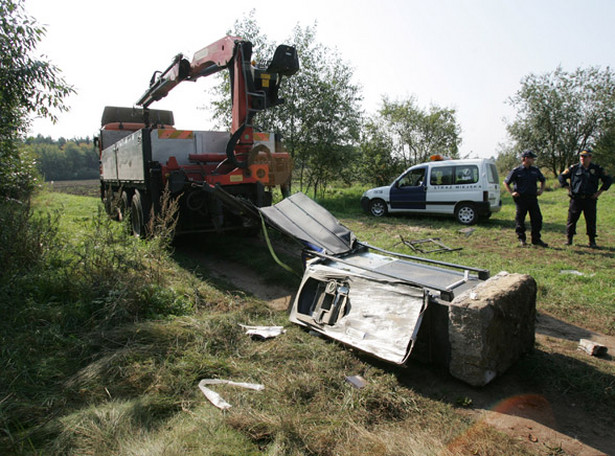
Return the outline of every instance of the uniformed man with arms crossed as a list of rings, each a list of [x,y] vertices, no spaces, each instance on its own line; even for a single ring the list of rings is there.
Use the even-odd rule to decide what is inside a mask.
[[[564,170],[558,177],[561,187],[569,187],[569,193],[570,199],[566,229],[567,238],[566,245],[572,245],[573,237],[576,233],[576,225],[582,212],[584,214],[589,242],[588,247],[597,248],[596,239],[597,198],[610,187],[612,180],[599,165],[591,163],[592,151],[588,148],[579,154],[580,162]],[[602,186],[598,188],[600,181],[602,181]],[[570,179],[570,184],[566,181]]]
[[[526,247],[526,233],[525,218],[528,212],[530,217],[532,244],[541,247],[549,247],[546,243],[541,240],[542,216],[538,202],[537,197],[543,193],[545,186],[545,178],[541,171],[534,165],[534,159],[538,156],[533,152],[528,150],[522,153],[522,164],[511,171],[504,181],[504,185],[507,190],[513,197],[516,207],[516,213],[515,217],[516,227],[516,233],[521,245]],[[537,190],[537,182],[540,182],[540,188]],[[513,183],[514,189],[511,186]]]

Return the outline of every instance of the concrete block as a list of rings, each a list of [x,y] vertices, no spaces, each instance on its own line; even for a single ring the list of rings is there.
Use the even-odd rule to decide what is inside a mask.
[[[448,337],[450,346],[449,371],[453,376],[475,386],[483,386],[504,372],[522,356],[533,348],[535,339],[536,301],[537,286],[535,280],[529,275],[502,272],[457,297],[448,306]]]

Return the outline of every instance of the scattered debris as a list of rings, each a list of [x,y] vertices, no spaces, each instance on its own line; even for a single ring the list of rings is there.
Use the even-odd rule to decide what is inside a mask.
[[[365,387],[367,384],[366,380],[361,376],[359,375],[355,375],[353,376],[349,376],[345,377],[346,382],[347,382],[352,386],[357,389],[361,389]]]
[[[592,356],[603,356],[607,354],[608,348],[605,346],[592,341],[587,339],[580,339],[578,349],[583,351]]]
[[[219,394],[208,388],[204,385],[221,384],[226,384],[254,390],[261,391],[264,389],[264,385],[258,384],[235,382],[229,380],[217,379],[204,379],[199,382],[198,387],[212,404],[218,408],[224,410],[231,408],[232,406],[223,399]]]
[[[453,251],[462,250],[462,248],[451,248],[440,242],[440,238],[430,238],[418,240],[406,240],[400,235],[401,242],[416,251],[423,253],[432,253],[446,251]],[[422,246],[429,243],[435,244],[437,247],[433,249],[429,250],[422,248]]]
[[[469,237],[475,230],[476,229],[471,227],[467,227],[459,230],[457,231],[462,234],[463,234],[467,237]]]
[[[575,270],[560,270],[560,274],[565,274],[581,276],[593,277],[595,275],[594,273],[590,274],[588,274]]]
[[[286,332],[283,326],[251,326],[239,324],[244,329],[245,333],[251,337],[256,340],[262,340],[276,337]]]

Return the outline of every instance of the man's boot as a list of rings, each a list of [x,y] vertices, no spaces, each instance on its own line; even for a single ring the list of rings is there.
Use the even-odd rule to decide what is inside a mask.
[[[565,243],[566,246],[570,246],[573,245],[573,237],[571,236],[570,235],[567,239],[567,241]]]
[[[598,248],[598,247],[595,241],[595,238],[590,237],[588,246],[591,248]]]

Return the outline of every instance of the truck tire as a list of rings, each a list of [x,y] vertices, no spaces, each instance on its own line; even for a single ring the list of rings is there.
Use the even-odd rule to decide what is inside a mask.
[[[128,220],[130,217],[130,212],[131,206],[127,191],[122,191],[119,200],[117,210],[117,218],[119,221]]]
[[[387,214],[387,206],[384,200],[377,198],[370,201],[369,206],[369,210],[370,214],[376,217],[381,217]]]
[[[110,186],[105,188],[103,185],[103,196],[102,198],[105,210],[108,216],[113,219],[116,219],[115,205],[116,203],[114,200],[114,193]]]
[[[473,204],[469,203],[460,203],[455,210],[455,217],[459,223],[466,225],[471,225],[476,223],[478,216],[477,212]]]
[[[146,237],[146,227],[148,222],[149,212],[149,205],[144,197],[139,190],[135,190],[131,200],[130,211],[131,230],[133,235],[137,237],[144,238]]]

